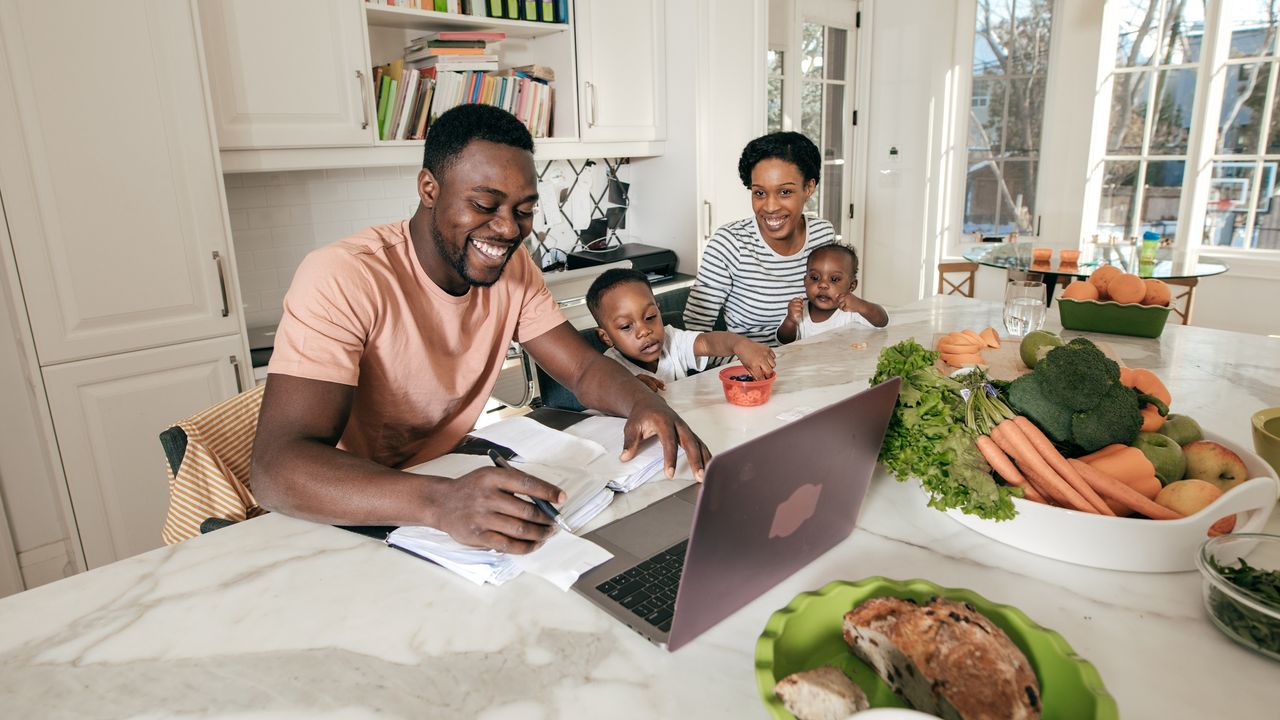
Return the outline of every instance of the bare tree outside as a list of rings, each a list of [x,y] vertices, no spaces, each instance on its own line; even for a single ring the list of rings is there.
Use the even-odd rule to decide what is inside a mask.
[[[1041,138],[1052,16],[1052,0],[977,0],[972,93],[970,103],[968,157],[963,232],[993,235],[1033,231]]]

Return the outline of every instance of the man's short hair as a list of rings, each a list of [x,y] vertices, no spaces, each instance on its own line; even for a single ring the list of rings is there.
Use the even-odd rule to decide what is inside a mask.
[[[601,318],[597,315],[602,295],[607,291],[619,285],[630,282],[642,283],[647,288],[651,288],[648,278],[644,273],[634,269],[624,268],[614,268],[604,272],[593,281],[586,295],[586,304],[593,317],[599,325]]]
[[[840,243],[830,243],[813,249],[809,255],[809,259],[823,252],[835,252],[845,254],[850,258],[852,270],[852,276],[856,278],[859,267],[859,259],[855,249],[851,246]]]
[[[527,128],[512,114],[494,106],[479,104],[464,104],[455,107],[440,115],[430,126],[425,139],[423,167],[431,172],[438,179],[450,168],[460,153],[474,140],[482,140],[510,146],[532,153],[534,149],[533,139]]]
[[[822,158],[819,149],[809,138],[799,132],[787,131],[771,133],[751,140],[745,147],[740,157],[738,168],[740,178],[746,188],[751,188],[751,175],[754,168],[760,161],[773,158],[780,159],[795,164],[802,173],[805,183],[812,179],[815,183],[820,181]]]

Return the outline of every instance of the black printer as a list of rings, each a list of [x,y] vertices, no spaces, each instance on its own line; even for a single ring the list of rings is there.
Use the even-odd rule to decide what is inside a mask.
[[[578,269],[628,260],[632,261],[632,267],[647,274],[651,282],[673,278],[676,272],[677,256],[672,250],[638,243],[624,243],[618,246],[600,251],[580,249],[567,253],[567,269]]]

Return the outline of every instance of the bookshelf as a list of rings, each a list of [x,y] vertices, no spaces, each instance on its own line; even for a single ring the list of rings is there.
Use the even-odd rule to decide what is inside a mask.
[[[663,152],[665,71],[661,62],[664,0],[635,0],[648,9],[643,16],[610,0],[571,1],[569,23],[532,22],[367,4],[362,0],[199,0],[203,41],[212,95],[212,108],[225,172],[238,172],[420,164],[422,141],[378,140],[372,69],[402,57],[408,41],[426,33],[444,31],[495,31],[507,34],[498,48],[502,68],[536,64],[555,71],[550,136],[535,141],[538,160],[654,156]],[[575,30],[577,12],[590,8],[591,31],[610,29],[589,48]],[[605,120],[637,117],[639,121],[608,127],[588,127],[592,109]],[[630,54],[639,43],[649,49],[634,63]],[[593,108],[582,106],[590,98]]]

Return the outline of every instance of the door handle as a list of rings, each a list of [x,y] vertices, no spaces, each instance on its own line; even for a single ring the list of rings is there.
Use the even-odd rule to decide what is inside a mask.
[[[597,117],[596,88],[592,82],[588,81],[584,83],[588,98],[588,127],[594,127],[597,123]]]
[[[369,125],[369,116],[368,85],[364,80],[364,74],[362,70],[357,69],[355,73],[361,92],[362,122],[361,129],[368,129]]]
[[[238,358],[234,355],[230,355],[228,359],[233,370],[233,374],[235,378],[237,390],[237,394],[244,392],[243,380],[242,380]]]
[[[229,316],[229,302],[225,276],[220,254],[218,251],[212,251],[212,258],[216,266],[219,284],[222,307],[221,314],[223,318]]]
[[[712,224],[712,202],[704,200],[703,203],[706,215],[705,222],[705,237],[709,238],[713,235]]]

